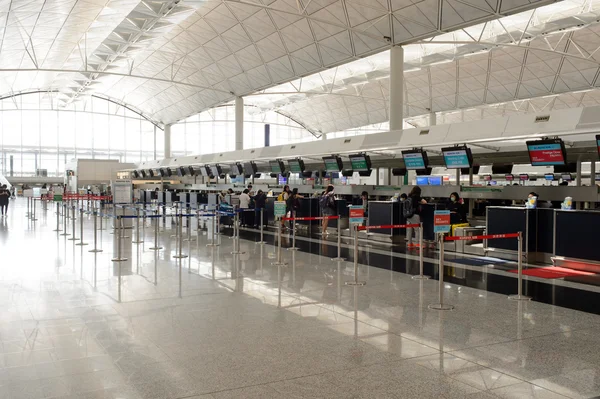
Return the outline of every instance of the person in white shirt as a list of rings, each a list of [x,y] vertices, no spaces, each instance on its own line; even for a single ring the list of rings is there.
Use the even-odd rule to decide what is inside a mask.
[[[246,209],[249,209],[251,200],[248,189],[245,189],[239,197],[241,214],[241,224],[242,226],[246,226]]]

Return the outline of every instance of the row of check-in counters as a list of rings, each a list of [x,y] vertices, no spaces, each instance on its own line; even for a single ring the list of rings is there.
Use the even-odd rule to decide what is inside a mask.
[[[485,221],[479,219],[481,225],[456,229],[452,232],[459,235],[480,234],[497,234],[522,232],[524,239],[523,250],[529,261],[548,261],[554,256],[600,262],[600,251],[597,250],[598,234],[600,223],[600,212],[590,210],[528,209],[521,207],[511,207],[491,206],[487,208]],[[382,201],[369,201],[367,217],[368,225],[406,224],[406,219],[403,215],[403,206],[402,202]],[[182,192],[178,193],[167,191],[152,192],[146,191],[140,200],[145,203],[154,200],[163,203],[169,203],[177,201],[188,203],[193,207],[197,205],[217,205],[217,194],[211,193]],[[433,228],[435,211],[445,209],[445,203],[429,203],[421,206],[421,220],[423,224],[423,239],[429,241],[436,240]],[[350,196],[343,196],[336,200],[336,211],[339,216],[342,230],[348,228],[349,205],[360,205],[360,199]],[[318,198],[303,198],[296,216],[309,217],[321,216]],[[404,239],[405,229],[373,229],[374,236],[387,240],[394,241]],[[494,240],[487,243],[487,247],[492,247],[496,250],[517,253],[517,240]],[[275,198],[270,197],[266,205],[264,217],[269,224],[274,224],[274,206]],[[298,224],[308,227],[316,227],[321,223],[317,221],[299,221]],[[463,246],[460,251],[469,252],[466,246],[481,244],[479,241],[459,243]],[[254,225],[254,213],[248,212],[246,224]],[[331,220],[328,228],[337,229],[338,220]],[[455,225],[461,223],[453,213],[451,223]],[[236,204],[236,196],[229,197],[232,204]],[[480,254],[480,250],[471,253]],[[450,250],[457,247],[451,246]]]

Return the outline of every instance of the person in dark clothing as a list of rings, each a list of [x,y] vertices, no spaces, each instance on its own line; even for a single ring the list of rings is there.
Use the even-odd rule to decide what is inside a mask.
[[[300,198],[304,197],[298,193],[298,189],[294,188],[286,201],[286,208],[289,213],[289,217],[296,217],[297,213],[300,208]],[[290,228],[294,229],[294,221],[290,221]]]
[[[421,204],[427,204],[426,200],[421,198],[421,190],[419,186],[414,186],[409,194],[407,199],[404,204],[405,210],[408,206],[412,210],[411,215],[405,215],[407,218],[407,224],[419,224],[421,220],[420,216]],[[415,236],[414,239],[418,240],[418,228],[412,228],[408,227],[406,231],[407,237],[407,248],[412,249],[419,248],[419,244],[413,244],[413,231]]]
[[[450,194],[450,199],[447,205],[447,210],[451,211],[451,223],[453,224],[462,223],[466,222],[466,213],[463,204],[459,201],[461,200],[459,195],[456,191]]]
[[[6,184],[1,186],[0,187],[0,203],[1,215],[3,216],[7,216],[8,207],[9,201],[11,195],[9,190],[8,189]]]
[[[261,209],[262,211],[266,207],[267,197],[265,193],[261,190],[259,190],[253,198],[255,205],[255,227],[260,229],[261,223],[265,224],[263,220],[261,220]]]

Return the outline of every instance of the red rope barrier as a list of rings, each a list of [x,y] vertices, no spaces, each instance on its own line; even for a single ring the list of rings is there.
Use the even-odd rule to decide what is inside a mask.
[[[505,234],[480,235],[472,236],[449,236],[444,238],[445,241],[450,241],[471,240],[482,240],[499,239],[514,238],[518,238],[519,233],[507,233]]]
[[[418,224],[402,224],[398,225],[384,225],[364,226],[358,226],[358,230],[360,231],[374,229],[383,229],[404,228],[418,228],[421,226]]]
[[[306,221],[319,220],[323,220],[327,219],[328,220],[332,220],[339,219],[339,216],[325,216],[323,217],[298,217],[294,218],[290,217],[283,217],[282,220],[285,221]]]

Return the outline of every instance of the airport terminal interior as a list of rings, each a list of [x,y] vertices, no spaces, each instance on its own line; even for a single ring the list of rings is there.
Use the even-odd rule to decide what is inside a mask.
[[[600,398],[600,67],[600,0],[0,0],[0,399],[269,399],[273,398],[510,399]]]

